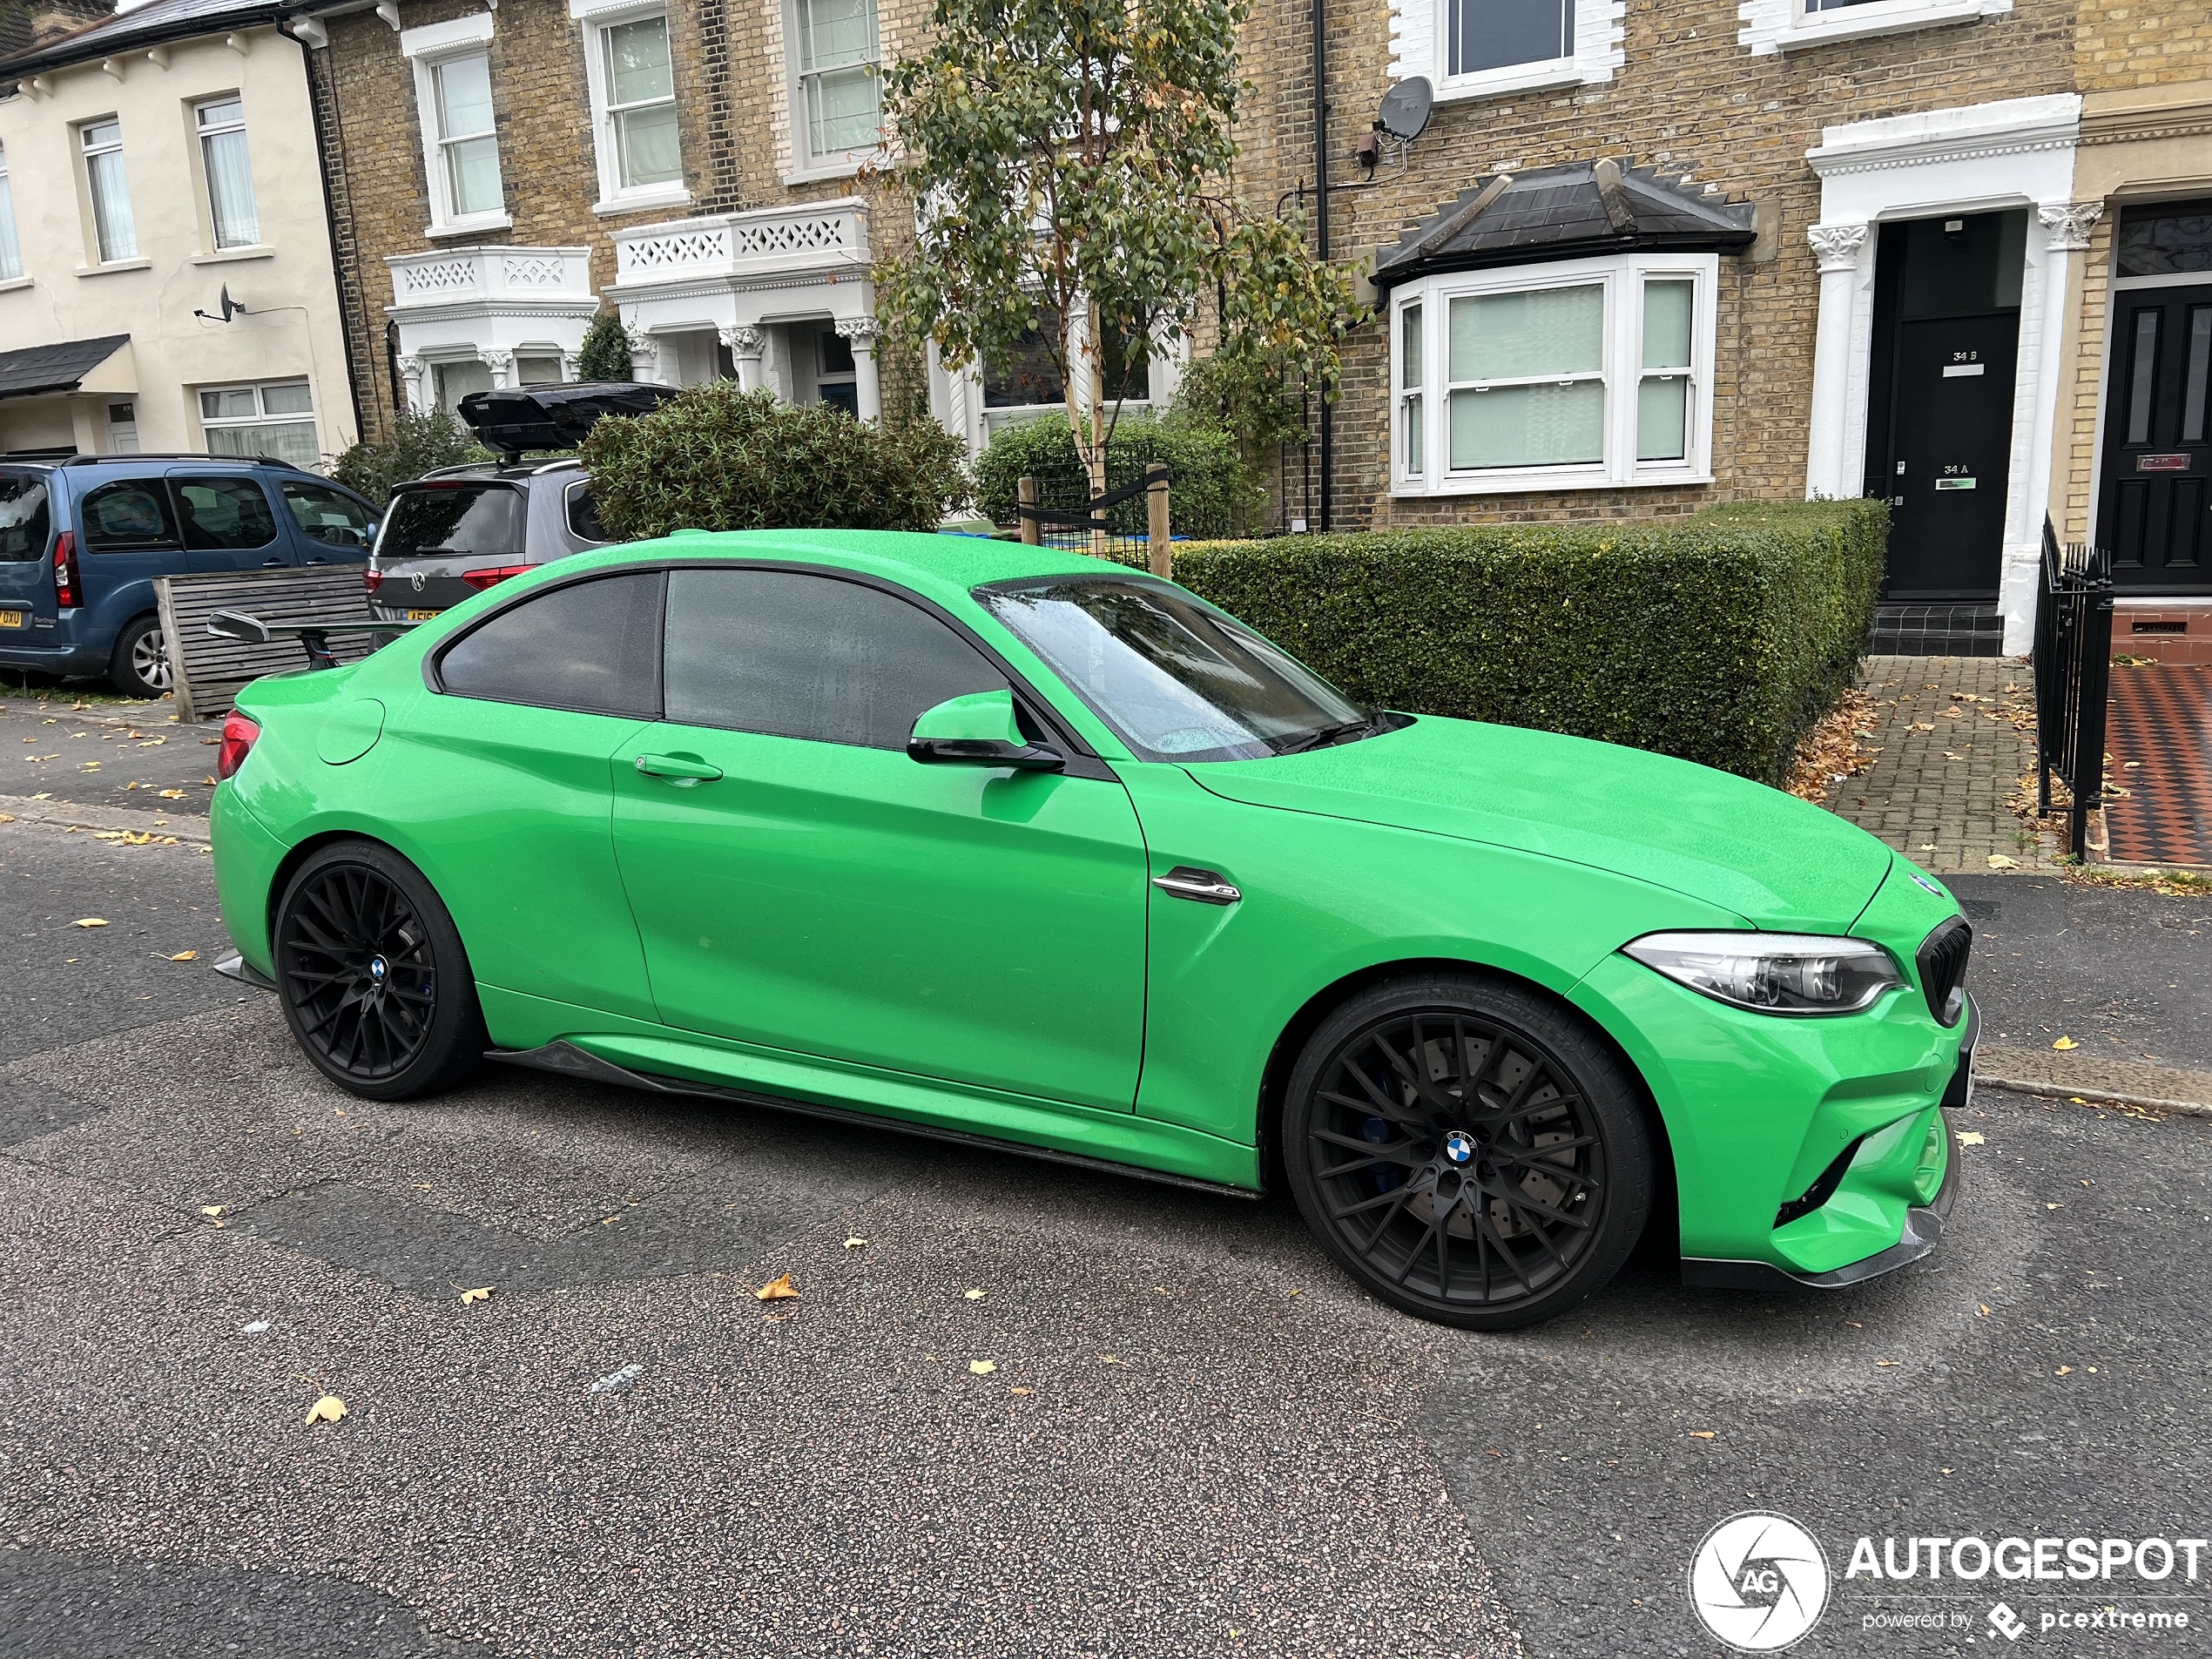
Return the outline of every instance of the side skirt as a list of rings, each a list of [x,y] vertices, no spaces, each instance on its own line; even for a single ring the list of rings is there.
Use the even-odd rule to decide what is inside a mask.
[[[1059,1164],[1250,1201],[1262,1194],[1244,1188],[881,1115],[860,1109],[703,1083],[625,1068],[590,1053],[563,1039],[540,1047],[526,1050],[487,1050],[486,1059],[586,1080],[652,1092],[715,1099],[1034,1158]]]

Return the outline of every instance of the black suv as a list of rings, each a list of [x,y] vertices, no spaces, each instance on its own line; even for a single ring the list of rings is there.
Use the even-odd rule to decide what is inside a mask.
[[[678,388],[632,383],[578,383],[475,393],[462,400],[458,413],[481,442],[502,454],[503,459],[432,473],[395,489],[387,508],[364,578],[372,618],[423,621],[522,570],[604,544],[609,538],[597,519],[587,473],[574,457],[529,463],[518,458],[526,452],[573,448],[604,414],[647,414]]]

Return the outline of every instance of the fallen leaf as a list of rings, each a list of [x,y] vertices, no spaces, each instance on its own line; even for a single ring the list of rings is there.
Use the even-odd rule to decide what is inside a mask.
[[[306,1426],[312,1426],[319,1422],[335,1423],[347,1414],[347,1407],[341,1398],[327,1394],[319,1399],[311,1408],[305,1420]]]
[[[971,1288],[964,1292],[964,1299],[974,1300],[982,1299],[986,1293],[982,1289]]]
[[[476,1288],[461,1288],[460,1292],[460,1301],[464,1305],[488,1300],[493,1292],[493,1286]]]
[[[1110,1365],[1122,1363],[1118,1357],[1108,1354],[1102,1354],[1098,1356],[1101,1362]]]
[[[239,1327],[239,1334],[256,1334],[266,1332],[270,1328],[271,1323],[266,1318],[247,1323]]]
[[[2054,1375],[2064,1376],[2071,1373],[2073,1368],[2069,1366],[2062,1366],[2055,1369]]]
[[[167,960],[173,961],[188,961],[196,960],[198,954],[197,949],[188,949],[171,955]]]
[[[1960,1145],[1979,1145],[1985,1143],[1985,1136],[1980,1131],[1963,1131],[1957,1134],[1956,1138]]]
[[[158,799],[182,799],[186,798],[186,792],[181,789],[168,789],[158,792]]]
[[[2047,1211],[2054,1211],[2067,1206],[2060,1203],[2047,1203]]]
[[[51,792],[41,792],[30,798],[36,800],[45,800],[52,798]]]
[[[2019,868],[2018,860],[2004,854],[1990,854],[1987,859],[1988,867],[1994,868]]]
[[[790,1273],[786,1272],[770,1281],[754,1292],[757,1299],[764,1301],[796,1298],[800,1294],[792,1285]]]
[[[224,1211],[225,1206],[219,1204],[202,1206],[200,1213],[210,1217],[219,1217]]]
[[[857,1237],[847,1238],[843,1247],[849,1250],[864,1247],[868,1244],[867,1238]]]
[[[971,1373],[981,1375],[994,1372],[997,1368],[995,1360],[985,1359],[974,1359],[968,1362],[968,1368]]]
[[[1991,1309],[1986,1305],[1978,1305],[1978,1313],[1979,1317],[1991,1317]]]
[[[1883,1360],[1875,1362],[1878,1368],[1897,1368],[1902,1366],[1902,1362]]]
[[[1008,1391],[1014,1395],[1032,1395],[1036,1391],[1032,1387],[1015,1386]]]
[[[1716,1439],[1716,1431],[1688,1431],[1689,1437],[1708,1440]]]
[[[2054,1050],[2069,1050],[2080,1045],[2069,1036],[2061,1035],[2053,1042],[2052,1046]]]
[[[110,925],[105,919],[96,917],[89,917],[75,921],[71,925],[80,928],[89,929],[106,927]]]

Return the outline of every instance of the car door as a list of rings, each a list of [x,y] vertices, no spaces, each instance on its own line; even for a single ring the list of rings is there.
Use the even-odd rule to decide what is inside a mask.
[[[307,480],[286,478],[277,481],[277,488],[290,515],[297,561],[303,564],[365,563],[375,527],[375,515],[365,502],[342,490]]]
[[[532,593],[494,613],[432,654],[428,689],[388,711],[369,804],[408,828],[406,846],[451,909],[480,984],[556,1002],[655,1021],[656,1015],[612,847],[610,768],[657,712],[662,575],[625,570]]]
[[[133,617],[155,609],[154,577],[183,573],[189,567],[165,481],[157,474],[111,479],[87,489],[79,502],[81,604],[73,643],[105,648],[106,642]]]
[[[198,475],[178,472],[169,476],[177,519],[192,572],[213,572],[282,568],[296,563],[288,538],[280,534],[277,516],[260,482],[249,475]]]
[[[1143,838],[1125,789],[1113,778],[916,763],[903,750],[915,716],[948,698],[1008,685],[1001,666],[938,615],[891,589],[828,573],[726,565],[671,570],[666,612],[663,723],[637,737],[615,769],[617,850],[663,1022],[777,1049],[1085,1106],[1131,1109],[1142,1047],[1146,864]]]
[[[0,469],[0,651],[10,646],[51,645],[56,607],[49,563],[52,514],[45,474],[27,469]]]

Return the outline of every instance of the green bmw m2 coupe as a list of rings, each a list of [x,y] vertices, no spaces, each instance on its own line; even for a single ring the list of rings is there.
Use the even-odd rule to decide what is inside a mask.
[[[388,1101],[450,1089],[487,1057],[591,1080],[838,1116],[1249,1197],[1283,1182],[1329,1254],[1372,1293],[1424,1318],[1495,1330],[1545,1319],[1607,1283],[1656,1212],[1669,1216],[1690,1283],[1843,1287],[1917,1258],[1937,1243],[1953,1190],[1946,1114],[1968,1090],[1975,1016],[1962,986],[1971,934],[1944,887],[1863,832],[1787,795],[1700,766],[1589,740],[1362,707],[1250,629],[1170,583],[1055,550],[954,536],[853,532],[691,533],[568,558],[498,583],[354,665],[256,681],[225,727],[212,832],[233,974],[274,988],[302,1051],[341,1087]]]

